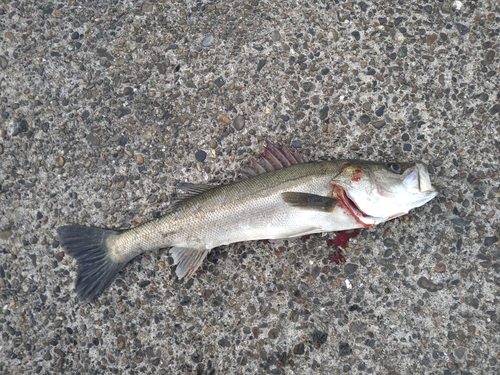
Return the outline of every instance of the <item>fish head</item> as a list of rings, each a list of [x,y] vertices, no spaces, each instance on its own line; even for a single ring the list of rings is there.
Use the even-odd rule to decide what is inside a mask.
[[[332,180],[333,193],[343,204],[360,222],[376,224],[405,214],[411,209],[421,206],[434,198],[437,194],[436,190],[432,187],[427,166],[422,162],[408,163],[381,163],[361,161],[349,161],[344,164],[343,171]]]

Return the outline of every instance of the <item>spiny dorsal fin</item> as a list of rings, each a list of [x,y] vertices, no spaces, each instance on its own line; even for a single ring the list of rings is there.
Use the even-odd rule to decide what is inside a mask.
[[[239,178],[240,180],[259,175],[260,174],[277,170],[293,165],[304,163],[308,161],[306,157],[297,152],[292,152],[285,146],[281,144],[276,146],[268,140],[266,143],[261,154],[261,158],[257,161],[253,158],[249,158],[249,163],[247,167],[241,170]]]
[[[290,206],[299,208],[316,210],[321,211],[332,211],[335,207],[339,200],[333,198],[312,194],[297,192],[283,192],[281,195],[285,203],[286,203]]]

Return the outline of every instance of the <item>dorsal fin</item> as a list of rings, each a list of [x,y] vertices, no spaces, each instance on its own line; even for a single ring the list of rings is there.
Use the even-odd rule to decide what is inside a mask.
[[[289,166],[293,164],[294,164],[295,158],[290,154],[292,156],[289,160],[285,154],[287,152],[283,153],[281,149],[285,149],[287,148],[282,145],[277,147],[273,144],[269,142],[267,142],[266,146],[264,149],[262,154],[265,158],[273,156],[278,162],[281,166],[281,168]]]
[[[297,152],[292,152],[285,146],[281,144],[275,145],[269,141],[267,141],[264,147],[259,160],[257,161],[253,158],[249,158],[249,163],[247,167],[240,171],[239,178],[240,180],[259,175],[260,174],[277,170],[293,165],[304,163],[308,161],[306,157]]]
[[[177,184],[176,185],[176,189],[179,195],[183,197],[191,197],[202,193],[217,187],[217,185],[196,184],[192,183],[185,182],[181,182]]]
[[[259,160],[252,157],[249,158],[249,163],[245,168],[238,172],[238,176],[237,180],[242,180],[265,173],[281,169],[289,166],[308,162],[307,158],[299,153],[290,151],[287,147],[281,144],[276,145],[266,140],[264,147]],[[219,185],[192,184],[192,183],[181,182],[176,185],[177,195],[171,199],[169,210],[175,209],[185,201],[212,189],[216,188]]]
[[[175,209],[176,208],[185,201],[191,198],[200,194],[218,187],[218,185],[213,185],[197,184],[182,182],[176,185],[176,196],[172,198],[170,203],[169,210]]]

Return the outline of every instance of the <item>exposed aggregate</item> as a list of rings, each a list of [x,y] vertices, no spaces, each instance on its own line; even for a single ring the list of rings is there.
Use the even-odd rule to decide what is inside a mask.
[[[131,2],[121,0],[46,2],[27,0],[0,4],[0,374],[96,373],[291,374],[492,374],[500,372],[499,300],[500,296],[500,113],[499,55],[500,7],[496,1],[279,1],[263,0]],[[82,305],[73,290],[77,263],[60,249],[55,228],[69,223],[123,229],[160,216],[167,208],[177,182],[220,183],[233,179],[237,169],[259,153],[264,139],[283,143],[316,160],[340,157],[376,160],[427,161],[439,197],[403,217],[361,232],[345,251],[346,263],[336,265],[329,262],[330,249],[321,235],[272,243],[248,242],[214,249],[194,278],[178,282],[167,250],[144,255],[130,263],[96,302]]]

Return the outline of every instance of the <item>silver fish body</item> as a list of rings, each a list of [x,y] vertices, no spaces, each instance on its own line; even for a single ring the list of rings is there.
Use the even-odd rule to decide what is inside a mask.
[[[395,163],[389,164],[355,160],[341,160],[299,163],[287,149],[271,146],[266,149],[270,163],[266,159],[250,172],[251,177],[231,184],[218,186],[188,186],[184,195],[163,217],[122,232],[107,231],[102,229],[76,226],[63,226],[58,230],[62,246],[79,261],[77,291],[82,300],[94,299],[112,280],[118,271],[129,261],[141,253],[169,247],[177,268],[176,273],[179,278],[191,275],[196,271],[210,250],[214,247],[247,240],[290,238],[315,233],[345,230],[372,226],[406,213],[411,209],[425,204],[437,194],[431,185],[426,166],[421,163]]]

